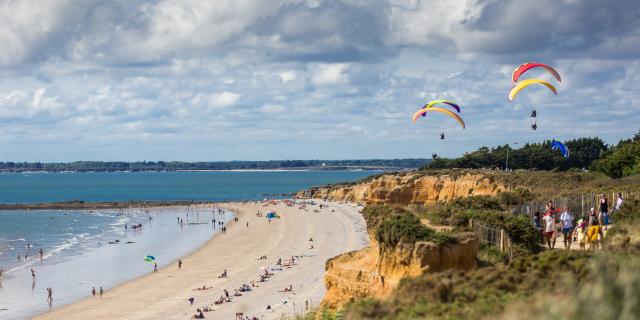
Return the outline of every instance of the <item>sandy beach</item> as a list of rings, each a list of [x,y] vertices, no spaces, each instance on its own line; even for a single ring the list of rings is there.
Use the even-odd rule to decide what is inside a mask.
[[[198,309],[210,308],[214,310],[203,314],[208,319],[235,319],[236,313],[240,312],[249,317],[255,316],[261,319],[279,319],[283,315],[303,314],[307,301],[311,308],[320,302],[325,292],[323,274],[326,260],[341,253],[356,250],[368,245],[365,224],[359,213],[359,208],[353,205],[328,202],[318,202],[303,209],[278,202],[277,204],[225,204],[220,207],[238,212],[239,222],[230,223],[226,233],[217,235],[202,247],[183,259],[183,270],[178,270],[177,261],[159,270],[158,274],[151,273],[107,291],[101,299],[91,297],[35,317],[40,319],[190,319]],[[281,217],[270,222],[263,216],[259,217],[255,214],[259,209],[263,214],[272,209]],[[234,290],[245,284],[250,286],[253,280],[257,286],[239,296],[233,296]],[[217,305],[213,302],[223,296],[226,288],[233,301]],[[294,265],[290,267],[276,265],[277,259],[290,260],[292,256],[296,256]],[[272,275],[264,282],[258,282],[265,268],[272,268]],[[229,275],[225,278],[217,278],[226,269]],[[211,288],[205,290],[193,290],[204,286]],[[292,292],[281,292],[291,286]],[[193,306],[189,303],[188,298],[194,298]],[[258,260],[263,255],[268,259]],[[327,206],[320,209],[320,203]]]

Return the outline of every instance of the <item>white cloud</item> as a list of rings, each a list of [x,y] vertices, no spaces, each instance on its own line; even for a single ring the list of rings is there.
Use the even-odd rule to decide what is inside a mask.
[[[265,105],[264,105],[260,108],[262,112],[269,113],[280,113],[284,111],[285,111],[285,107],[281,105],[267,104]]]
[[[238,94],[227,91],[223,91],[223,92],[218,93],[211,96],[210,103],[213,107],[228,107],[232,106],[236,104],[240,98],[240,95]]]
[[[312,67],[311,74],[312,72],[311,79],[312,83],[318,86],[341,84],[348,82],[348,76],[347,71],[350,65],[343,63],[337,63],[333,64],[320,64]]]
[[[297,74],[296,72],[292,70],[287,70],[289,71],[280,72],[279,75],[281,77],[283,84],[285,84],[290,81],[294,80],[297,78]]]

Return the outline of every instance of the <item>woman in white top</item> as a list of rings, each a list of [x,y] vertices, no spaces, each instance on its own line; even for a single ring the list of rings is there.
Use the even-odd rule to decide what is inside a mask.
[[[563,240],[565,249],[570,249],[572,238],[571,238],[573,227],[573,217],[569,210],[567,209],[566,211],[562,213],[560,217],[560,221],[562,226],[562,232],[564,237]]]

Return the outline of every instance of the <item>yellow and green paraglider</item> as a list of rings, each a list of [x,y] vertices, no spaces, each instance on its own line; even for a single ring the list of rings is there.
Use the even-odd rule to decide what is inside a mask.
[[[449,116],[455,119],[462,127],[464,130],[466,127],[465,123],[463,120],[460,116],[448,110],[437,107],[431,107],[427,108],[424,108],[414,113],[413,118],[413,122],[415,123],[417,119],[421,116],[426,115],[426,113],[431,112],[439,112]]]

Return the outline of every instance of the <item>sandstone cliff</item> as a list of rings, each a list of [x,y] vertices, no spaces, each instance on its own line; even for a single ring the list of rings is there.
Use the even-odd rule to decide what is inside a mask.
[[[359,183],[320,187],[315,187],[299,193],[297,197],[324,198],[336,201],[347,201],[361,203],[419,204],[426,204],[441,201],[449,201],[456,198],[474,195],[495,195],[502,191],[510,190],[510,187],[498,181],[493,177],[476,172],[454,173],[449,173],[430,175],[418,172],[408,172],[406,173],[398,173],[384,174]]]
[[[362,250],[344,254],[329,260],[326,265],[325,276],[325,285],[327,289],[327,293],[323,301],[323,306],[332,309],[338,309],[354,299],[365,297],[372,297],[383,298],[389,295],[403,277],[420,275],[426,272],[435,272],[447,269],[472,270],[476,268],[476,257],[479,245],[476,237],[472,234],[461,234],[457,243],[441,245],[431,242],[418,242],[412,245],[406,244],[390,249],[382,249],[372,238],[372,246]]]

